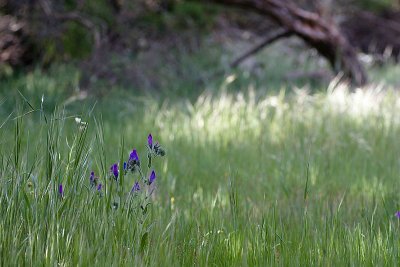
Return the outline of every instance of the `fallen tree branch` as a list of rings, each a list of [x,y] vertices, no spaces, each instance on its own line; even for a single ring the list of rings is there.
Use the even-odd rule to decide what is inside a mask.
[[[230,64],[230,68],[234,68],[241,64],[244,60],[260,51],[265,47],[271,44],[281,38],[287,37],[291,35],[293,33],[289,31],[284,29],[281,29],[267,36],[262,42],[240,56]]]
[[[272,19],[284,28],[301,38],[308,44],[319,52],[319,54],[326,58],[336,73],[343,73],[344,77],[349,79],[355,84],[359,86],[364,85],[367,81],[367,76],[363,67],[357,57],[357,53],[337,27],[335,23],[322,17],[316,13],[310,12],[299,8],[289,0],[192,0],[198,2],[205,3],[210,2],[227,6],[237,7],[253,11]]]

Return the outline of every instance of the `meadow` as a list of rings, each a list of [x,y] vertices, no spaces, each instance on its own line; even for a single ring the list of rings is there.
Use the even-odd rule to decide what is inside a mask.
[[[257,87],[238,85],[240,90],[232,89],[235,84],[234,77],[229,77],[212,90],[206,90],[190,98],[148,94],[135,95],[126,90],[112,89],[102,97],[81,97],[73,92],[78,76],[65,70],[47,75],[40,73],[1,83],[0,130],[0,266],[303,266],[398,266],[400,262],[400,220],[394,215],[400,208],[399,194],[400,152],[400,94],[394,85],[375,85],[355,90],[334,80],[328,87],[313,93],[306,89],[287,88],[264,91]],[[149,132],[166,150],[166,156],[154,158],[153,163],[157,176],[146,212],[132,201],[131,189],[138,177],[137,173],[128,173],[117,180],[110,178],[110,165],[119,162],[120,172],[132,149],[137,148],[144,169],[147,164],[146,145]],[[93,170],[103,185],[100,191],[90,187],[90,174]],[[391,74],[394,81],[399,69]]]

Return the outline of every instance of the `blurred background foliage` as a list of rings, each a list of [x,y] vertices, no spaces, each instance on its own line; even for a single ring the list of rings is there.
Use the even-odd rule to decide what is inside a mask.
[[[46,65],[50,63],[74,59],[83,59],[89,57],[95,49],[94,32],[98,31],[105,39],[101,42],[117,43],[120,38],[122,43],[128,43],[134,48],[146,47],[146,41],[140,38],[147,37],[154,38],[166,34],[171,31],[178,31],[190,29],[196,29],[204,33],[211,29],[218,7],[191,2],[181,1],[158,1],[138,0],[132,1],[87,0],[43,1],[3,0],[0,3],[0,15],[4,21],[12,18],[23,25],[23,29],[17,34],[25,37],[24,41],[29,40],[29,52],[35,59],[35,63],[42,63]]]
[[[398,8],[399,6],[399,1],[391,0],[357,0],[353,2],[361,8],[366,9],[373,11],[382,11],[387,9]]]
[[[196,2],[180,0],[137,0],[133,1],[115,0],[81,0],[47,1],[1,0],[0,5],[0,12],[1,16],[10,15],[25,23],[26,30],[31,40],[36,46],[36,52],[45,63],[68,59],[80,59],[90,56],[95,44],[92,37],[93,31],[77,18],[61,18],[62,14],[74,13],[88,19],[98,28],[105,27],[109,34],[115,38],[130,35],[140,43],[140,37],[167,34],[172,31],[192,30],[197,29],[194,34],[209,32],[214,27],[218,14],[229,12],[218,6]],[[376,12],[398,8],[400,1],[390,0],[351,0],[350,7],[369,10]],[[338,1],[338,3],[330,3],[330,1],[302,0],[300,6],[312,8],[323,6],[330,6],[333,10],[347,8],[350,1]],[[246,14],[241,15],[239,11],[234,16],[239,23],[245,20]],[[50,15],[43,10],[42,2],[51,7]]]
[[[243,10],[196,1],[178,0],[64,0],[60,1],[38,0],[0,0],[0,40],[0,52],[2,56],[0,62],[0,76],[11,77],[20,71],[30,71],[36,68],[45,70],[55,64],[74,64],[82,73],[79,84],[82,89],[98,88],[99,80],[106,88],[117,86],[159,90],[175,90],[173,80],[183,79],[182,87],[195,87],[212,81],[217,74],[226,72],[230,61],[252,44],[259,42],[265,34],[276,28],[275,23],[259,15]],[[314,12],[325,14],[326,10],[340,22],[352,17],[355,12],[372,12],[376,14],[391,12],[398,12],[399,0],[362,0],[340,1],[318,0],[302,0],[295,3],[301,7]],[[249,79],[266,75],[270,78],[274,78],[265,71],[268,61],[249,60],[238,71]],[[297,64],[305,67],[301,71],[314,71],[306,67],[310,64],[319,67],[322,63],[318,63],[314,51],[308,51],[298,57],[310,59]],[[289,50],[296,51],[304,49],[303,45],[296,41],[289,41],[279,48],[279,55],[287,55]],[[360,50],[370,49],[371,38],[366,43]],[[329,80],[325,74],[316,74],[317,81],[321,75],[323,81]],[[361,29],[357,28],[357,32],[363,32],[368,25]],[[293,56],[297,58],[299,54],[294,52]],[[382,55],[384,49],[379,48]],[[314,81],[307,78],[308,83]],[[273,72],[274,68],[266,70]]]

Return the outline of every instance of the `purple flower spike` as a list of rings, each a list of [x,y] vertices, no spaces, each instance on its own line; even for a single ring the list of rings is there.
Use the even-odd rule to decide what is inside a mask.
[[[130,152],[130,156],[129,160],[132,161],[139,161],[139,159],[136,149],[133,149],[131,153]]]
[[[123,166],[124,171],[126,171],[127,167],[127,163],[125,162],[124,161]]]
[[[155,171],[153,169],[149,177],[149,182],[148,180],[149,184],[150,185],[155,181],[156,177]]]
[[[153,146],[153,139],[151,134],[149,134],[148,137],[148,145],[151,150]]]
[[[95,176],[95,174],[92,170],[90,177],[90,185],[92,188],[96,186],[98,182],[99,178]]]
[[[111,171],[115,178],[116,180],[118,177],[119,172],[118,168],[118,164],[116,163],[112,165],[111,170]]]
[[[97,188],[97,191],[101,191],[102,188],[102,184],[100,183]]]
[[[135,182],[134,186],[132,188],[131,193],[134,193],[140,191],[140,186],[138,182]]]
[[[395,215],[399,220],[400,218],[400,211],[397,211],[395,214]]]
[[[63,197],[64,193],[63,189],[63,185],[61,184],[59,184],[58,192],[61,197]]]
[[[140,162],[136,149],[133,149],[130,155],[129,159],[127,163],[126,169],[132,172],[134,172],[139,169],[140,169]]]

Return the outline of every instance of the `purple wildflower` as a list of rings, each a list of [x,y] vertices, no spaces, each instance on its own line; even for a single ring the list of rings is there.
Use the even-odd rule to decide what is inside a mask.
[[[150,161],[151,156],[163,156],[165,155],[165,151],[157,141],[156,141],[154,145],[153,140],[153,138],[151,134],[149,134],[148,137],[148,148],[150,149],[148,157]]]
[[[395,215],[399,220],[400,218],[400,211],[397,211],[395,214]]]
[[[134,186],[132,188],[131,193],[134,193],[140,191],[140,186],[138,182],[135,182]]]
[[[63,185],[61,184],[59,184],[58,192],[61,197],[63,197],[64,193],[63,189]]]
[[[155,171],[153,169],[149,177],[149,181],[148,182],[150,186],[154,181],[155,181],[156,177]]]
[[[148,137],[148,145],[151,150],[153,146],[153,139],[151,134],[149,134]]]
[[[127,163],[125,162],[124,161],[123,166],[124,171],[126,171],[127,167]]]
[[[113,174],[115,179],[117,180],[119,174],[118,165],[117,163],[116,163],[112,165],[110,171],[111,169],[111,173]]]
[[[128,160],[126,168],[132,172],[136,171],[140,166],[140,162],[136,149],[133,149],[131,153],[130,154],[129,160]]]
[[[90,177],[90,185],[91,187],[95,187],[96,186],[98,181],[98,176],[97,178],[92,170]]]
[[[102,188],[102,184],[100,183],[97,187],[97,191],[99,191],[100,192]]]
[[[152,150],[154,151],[155,155],[163,157],[161,156],[164,156],[166,154],[165,151],[158,142],[156,142]]]
[[[139,161],[139,157],[138,156],[136,148],[135,150],[134,148],[130,154],[130,156],[129,160],[132,161]]]

